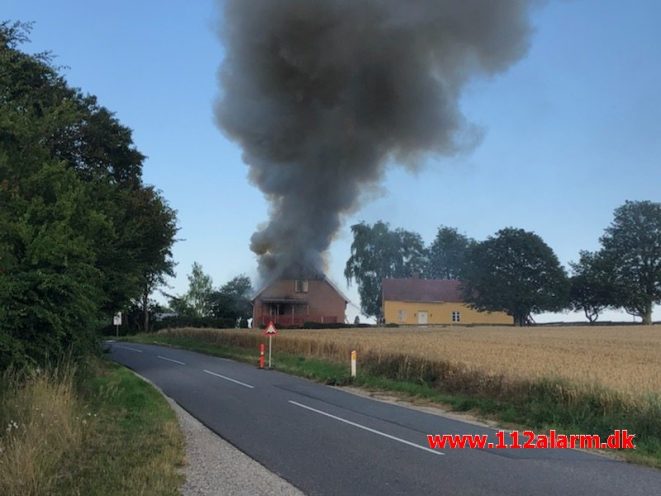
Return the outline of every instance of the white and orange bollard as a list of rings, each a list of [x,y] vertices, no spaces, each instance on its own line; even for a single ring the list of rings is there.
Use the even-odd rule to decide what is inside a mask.
[[[354,378],[356,377],[357,369],[357,353],[354,349],[351,353],[351,377]]]
[[[260,345],[259,367],[260,369],[264,369],[265,355],[265,346],[262,342]]]

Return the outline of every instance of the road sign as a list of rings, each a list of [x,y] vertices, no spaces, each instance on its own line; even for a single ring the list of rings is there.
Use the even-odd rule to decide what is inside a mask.
[[[272,321],[270,321],[266,329],[264,331],[264,335],[268,336],[269,340],[269,347],[268,364],[269,370],[271,367],[272,345],[272,337],[278,334],[278,332],[274,325]]]
[[[113,316],[113,325],[115,326],[116,330],[116,337],[120,336],[119,335],[119,328],[122,324],[122,314],[123,313],[119,312]]]
[[[270,321],[266,329],[263,331],[265,335],[270,336],[274,336],[278,334],[278,332],[274,325],[272,321]]]

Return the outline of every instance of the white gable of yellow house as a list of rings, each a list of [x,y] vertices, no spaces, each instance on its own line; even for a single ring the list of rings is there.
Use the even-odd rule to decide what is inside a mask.
[[[513,318],[504,312],[481,312],[471,308],[463,299],[460,280],[442,280],[411,278],[405,279],[384,279],[382,283],[382,293],[383,315],[386,323],[391,323],[403,325],[423,325],[442,324],[471,325],[475,324],[494,325],[513,325]]]

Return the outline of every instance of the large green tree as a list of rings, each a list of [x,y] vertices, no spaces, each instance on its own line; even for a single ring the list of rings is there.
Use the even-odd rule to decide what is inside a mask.
[[[614,211],[614,219],[601,238],[603,247],[602,256],[612,261],[614,282],[616,286],[615,306],[623,308],[628,312],[641,318],[644,324],[651,324],[653,305],[661,303],[661,203],[648,201],[628,201]]]
[[[184,295],[171,297],[170,302],[170,307],[181,316],[198,318],[202,318],[211,316],[211,302],[213,291],[213,282],[211,276],[205,273],[202,266],[198,262],[194,262],[192,266],[191,273],[187,276],[189,285],[187,291]]]
[[[391,229],[387,223],[379,221],[372,225],[364,223],[356,224],[351,227],[354,239],[351,248],[351,255],[346,264],[344,273],[348,283],[353,281],[357,283],[361,301],[361,309],[364,314],[370,316],[382,317],[381,298],[381,283],[384,278],[395,278],[408,277],[421,274],[427,265],[427,251],[419,234],[401,229]]]
[[[426,272],[427,277],[433,279],[459,279],[468,252],[474,241],[461,233],[455,228],[444,226],[438,228],[437,234],[429,249],[429,260]]]
[[[601,312],[613,304],[615,296],[615,288],[614,273],[612,263],[599,252],[580,251],[580,261],[570,264],[573,274],[570,280],[570,288],[569,303],[572,310],[583,311],[590,324],[596,322]]]
[[[92,345],[98,324],[142,294],[145,289],[172,272],[170,252],[176,230],[175,213],[158,193],[141,183],[142,157],[133,144],[130,130],[120,124],[110,112],[96,103],[96,99],[68,86],[47,54],[26,54],[19,49],[27,39],[29,25],[0,22],[0,366],[18,362],[33,363],[56,357],[66,349],[80,353]]]
[[[505,228],[472,248],[463,272],[462,282],[466,299],[475,309],[487,311],[504,311],[513,317],[515,325],[527,325],[533,313],[562,310],[566,305],[568,292],[568,281],[565,272],[552,249],[536,234],[522,229]]]
[[[0,154],[0,367],[45,362],[69,351],[76,355],[92,348],[99,316],[99,306],[103,296],[101,289],[102,273],[96,268],[95,237],[107,235],[111,226],[94,207],[93,198],[84,184],[60,163],[42,163],[37,173],[26,175],[18,172],[11,161]]]
[[[135,263],[141,269],[138,275],[141,292],[139,302],[142,312],[142,326],[145,331],[149,330],[150,305],[152,304],[150,297],[157,288],[164,285],[168,276],[174,276],[174,262],[172,256],[172,249],[177,231],[176,214],[170,207],[161,194],[152,187],[142,187],[131,198],[131,221],[135,224],[134,228],[140,233],[139,237],[141,241],[135,252]]]

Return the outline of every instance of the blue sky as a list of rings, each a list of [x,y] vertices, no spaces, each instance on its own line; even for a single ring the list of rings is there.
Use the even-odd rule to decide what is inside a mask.
[[[613,210],[627,200],[661,200],[661,29],[661,1],[574,0],[550,2],[533,13],[535,31],[528,55],[503,75],[470,83],[462,98],[462,108],[468,120],[484,128],[485,137],[477,148],[457,158],[428,158],[425,167],[413,175],[392,164],[379,194],[348,219],[331,248],[329,274],[357,305],[359,301],[355,287],[347,289],[342,273],[351,245],[350,225],[361,220],[371,223],[380,219],[420,233],[428,243],[440,224],[454,226],[476,239],[483,239],[503,227],[513,226],[535,231],[555,250],[563,264],[576,260],[580,249],[598,249],[598,238],[611,220]],[[178,212],[181,229],[174,253],[178,266],[172,292],[184,292],[192,261],[200,262],[218,285],[240,273],[255,276],[256,260],[248,248],[250,235],[267,217],[267,204],[259,191],[249,183],[239,148],[222,135],[213,122],[212,105],[218,94],[217,73],[224,51],[215,33],[220,14],[213,0],[157,2],[153,0],[104,2],[3,0],[1,19],[36,21],[27,51],[52,50],[71,84],[98,96],[100,103],[114,111],[123,123],[133,129],[137,147],[148,156],[143,173],[146,182],[156,185]],[[605,318],[631,318],[610,312]],[[555,320],[559,316],[547,315],[537,320]],[[560,317],[580,320],[582,315]],[[661,319],[658,307],[654,319]]]

